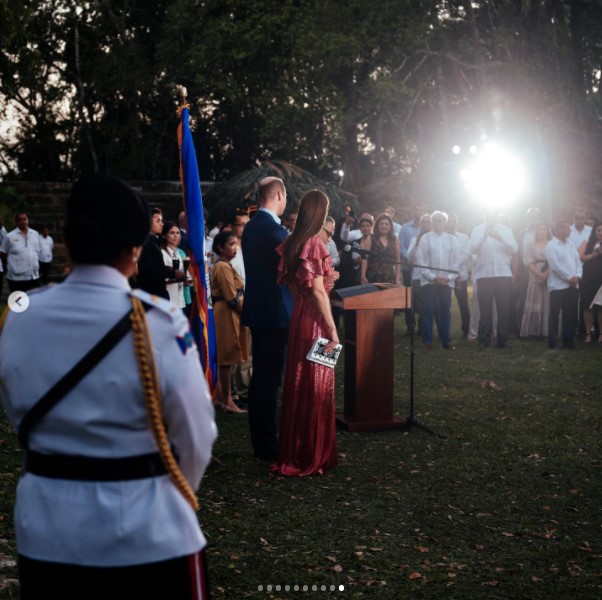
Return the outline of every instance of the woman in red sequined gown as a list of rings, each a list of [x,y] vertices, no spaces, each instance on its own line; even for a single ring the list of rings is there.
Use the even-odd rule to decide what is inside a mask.
[[[317,236],[324,223],[328,208],[328,197],[317,189],[306,193],[301,200],[295,229],[277,250],[281,256],[279,271],[279,282],[289,285],[295,297],[295,307],[290,321],[286,365],[284,381],[277,465],[273,469],[282,475],[303,476],[324,472],[335,467],[337,461],[334,386],[334,369],[309,361],[306,357],[316,338],[321,337],[331,340],[325,351],[330,352],[339,341],[335,324],[332,315],[328,293],[330,287],[328,277],[333,272],[330,257],[323,243]]]

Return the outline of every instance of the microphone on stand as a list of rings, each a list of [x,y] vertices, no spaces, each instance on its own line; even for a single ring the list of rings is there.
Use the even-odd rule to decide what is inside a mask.
[[[343,252],[354,252],[358,254],[362,257],[366,257],[372,255],[374,252],[361,248],[357,242],[353,242],[352,244],[348,244],[343,247]]]

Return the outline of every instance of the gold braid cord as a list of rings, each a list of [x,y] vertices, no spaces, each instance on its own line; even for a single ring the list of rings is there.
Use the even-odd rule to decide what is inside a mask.
[[[4,326],[5,321],[10,311],[10,310],[7,305],[0,316],[0,335],[2,331]]]
[[[150,421],[153,434],[157,444],[159,453],[171,480],[176,487],[195,511],[199,510],[198,500],[195,493],[179,467],[171,450],[161,413],[160,394],[156,369],[156,364],[145,313],[142,302],[137,298],[131,297],[133,308],[131,316],[135,353],[144,393],[145,404]]]

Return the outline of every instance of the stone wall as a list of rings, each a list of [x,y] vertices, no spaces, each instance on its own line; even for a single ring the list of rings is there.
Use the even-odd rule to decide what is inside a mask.
[[[4,188],[12,188],[25,202],[30,224],[33,229],[40,231],[43,225],[47,225],[55,243],[54,257],[50,275],[51,281],[61,281],[68,262],[68,258],[62,234],[64,222],[65,205],[72,185],[67,183],[33,182],[0,182],[0,194]],[[159,206],[163,211],[165,220],[177,220],[177,216],[183,205],[181,185],[179,181],[173,181],[143,182],[127,182],[142,195],[149,204]],[[14,229],[14,219],[5,206],[5,226],[8,231]],[[214,184],[210,182],[202,182],[202,190],[205,194]],[[5,284],[2,297],[4,299],[7,289]]]

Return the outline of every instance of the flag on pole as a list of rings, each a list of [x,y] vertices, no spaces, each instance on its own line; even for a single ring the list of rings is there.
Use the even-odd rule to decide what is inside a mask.
[[[190,269],[194,281],[195,295],[190,318],[192,332],[198,345],[202,366],[211,391],[215,388],[217,381],[217,359],[213,311],[209,301],[209,277],[205,257],[205,228],[202,195],[195,149],[189,125],[189,107],[184,98],[182,105],[178,111],[180,118],[178,129],[178,140],[180,152],[180,176],[187,223],[187,233],[190,256]]]

